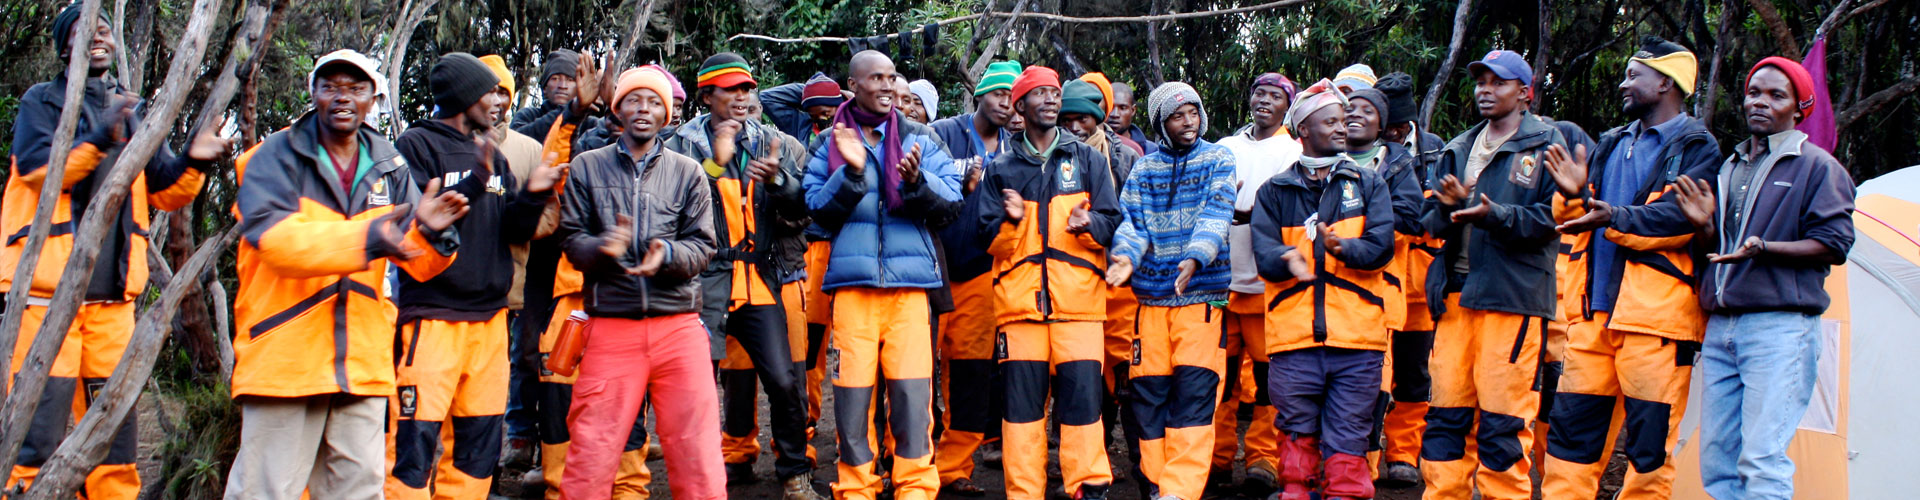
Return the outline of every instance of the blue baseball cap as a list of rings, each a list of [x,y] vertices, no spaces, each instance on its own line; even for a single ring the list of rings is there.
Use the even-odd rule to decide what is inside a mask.
[[[1522,56],[1515,52],[1506,50],[1493,50],[1480,59],[1468,64],[1467,68],[1471,74],[1476,75],[1482,71],[1490,71],[1502,79],[1520,81],[1523,86],[1531,86],[1533,82],[1533,72],[1530,66]]]

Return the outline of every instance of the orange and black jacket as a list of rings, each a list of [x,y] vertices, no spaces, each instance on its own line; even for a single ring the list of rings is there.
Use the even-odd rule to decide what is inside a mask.
[[[1378,156],[1382,166],[1376,171],[1386,184],[1390,195],[1394,221],[1393,261],[1385,269],[1384,279],[1388,288],[1384,293],[1387,327],[1394,330],[1404,330],[1409,305],[1417,294],[1424,305],[1424,264],[1430,263],[1434,254],[1438,252],[1438,244],[1428,238],[1420,217],[1425,200],[1422,187],[1426,174],[1426,167],[1417,156],[1400,144],[1384,143],[1385,150]],[[1423,267],[1411,267],[1415,263]]]
[[[1428,267],[1426,288],[1429,310],[1436,319],[1445,311],[1445,294],[1458,290],[1460,307],[1538,317],[1556,317],[1557,295],[1555,268],[1561,245],[1552,210],[1558,191],[1544,165],[1547,146],[1566,143],[1560,131],[1551,124],[1527,112],[1511,137],[1497,149],[1477,179],[1467,179],[1464,174],[1470,150],[1488,123],[1482,122],[1452,140],[1431,167],[1428,185],[1437,189],[1442,178],[1451,175],[1472,186],[1470,198],[1456,205],[1443,204],[1437,197],[1427,199],[1423,212],[1423,225],[1430,235],[1444,240],[1442,256]],[[1468,225],[1450,221],[1451,213],[1478,203],[1483,194],[1496,204],[1486,217]],[[1456,259],[1468,259],[1470,272],[1462,276],[1452,272]]]
[[[1385,269],[1394,257],[1394,202],[1386,182],[1378,173],[1363,169],[1349,161],[1342,161],[1322,180],[1311,180],[1298,163],[1274,176],[1257,191],[1252,217],[1252,232],[1258,273],[1267,281],[1266,348],[1269,354],[1320,346],[1383,351],[1388,347],[1387,302],[1382,294],[1398,291],[1387,283]],[[1314,268],[1315,280],[1303,282],[1295,279],[1282,255],[1295,249]],[[1323,244],[1315,239],[1316,223],[1325,223],[1331,232],[1343,239],[1340,255],[1329,255]]]
[[[129,187],[130,193],[103,240],[88,243],[101,246],[101,252],[84,298],[90,301],[129,301],[143,293],[148,283],[147,238],[151,209],[170,211],[184,207],[194,199],[204,183],[203,164],[175,154],[161,146]],[[122,145],[111,137],[109,96],[122,91],[118,86],[98,78],[88,80],[81,107],[78,137],[68,156],[50,228],[29,293],[37,297],[52,297],[74,243],[73,232],[119,154]],[[0,236],[5,238],[4,251],[0,251],[0,289],[11,289],[14,273],[21,260],[52,155],[53,137],[62,108],[66,81],[63,77],[31,87],[20,99],[14,126],[10,172],[0,206]],[[123,126],[129,136],[137,128],[142,107]]]
[[[786,275],[803,269],[803,262],[787,260],[775,252],[777,240],[788,240],[785,245],[792,246],[801,238],[799,222],[808,218],[800,172],[808,150],[799,140],[758,122],[745,122],[735,137],[736,155],[725,165],[715,162],[710,126],[714,115],[703,114],[676,128],[670,136],[661,136],[665,148],[697,161],[707,176],[712,195],[715,235],[720,246],[702,274],[704,308],[709,311],[709,324],[725,317],[719,312],[735,310],[746,305],[775,305]],[[747,172],[749,161],[770,156],[774,141],[780,141],[780,167],[770,182],[757,182]]]
[[[444,188],[467,196],[469,211],[456,225],[462,241],[460,254],[448,270],[429,280],[416,280],[402,275],[398,289],[399,322],[406,323],[422,318],[455,321],[487,321],[506,307],[512,279],[512,264],[511,245],[529,241],[536,232],[550,192],[533,193],[522,190],[520,181],[513,176],[504,155],[494,150],[490,175],[481,169],[472,135],[435,120],[419,120],[396,140],[395,147],[413,174],[416,189],[424,190],[428,182],[438,178]]]
[[[1689,117],[1658,150],[1655,170],[1646,174],[1646,182],[1637,188],[1630,204],[1614,203],[1610,226],[1562,239],[1568,243],[1566,275],[1562,277],[1567,296],[1562,305],[1574,309],[1564,315],[1574,323],[1594,319],[1591,301],[1596,287],[1611,287],[1614,300],[1607,328],[1654,335],[1684,341],[1700,341],[1706,318],[1699,305],[1695,286],[1698,282],[1697,270],[1705,268],[1692,241],[1696,231],[1672,197],[1672,183],[1682,175],[1698,179],[1712,179],[1720,165],[1718,143],[1699,120]],[[1628,125],[1604,132],[1588,161],[1589,193],[1599,193],[1607,176],[1606,169],[1616,146],[1632,137]],[[1590,208],[1586,197],[1566,200],[1555,216],[1563,222],[1586,214]],[[1603,237],[1616,245],[1614,262],[1594,262],[1591,251],[1595,237]],[[1612,266],[1612,283],[1594,283],[1594,266]]]
[[[415,280],[430,280],[452,265],[459,240],[455,229],[430,234],[411,222],[411,214],[394,212],[394,205],[417,202],[419,195],[413,175],[395,148],[371,127],[361,127],[357,139],[372,164],[346,192],[333,166],[320,164],[319,121],[311,111],[289,127],[273,134],[241,156],[235,167],[241,180],[236,198],[241,234],[236,261],[239,286],[234,302],[236,331],[232,389],[235,396],[295,397],[339,393],[381,397],[394,393],[395,311],[388,285],[389,262]],[[390,217],[406,217],[408,230],[400,247],[383,244],[375,235],[373,225],[387,223]],[[410,260],[393,259],[410,251],[418,255]]]
[[[1122,217],[1106,156],[1063,129],[1055,129],[1056,142],[1043,157],[1027,148],[1025,134],[1016,134],[1011,140],[1015,146],[994,158],[975,191],[974,212],[979,214],[978,230],[992,238],[987,252],[993,257],[996,325],[1015,322],[1100,321],[1106,320],[1106,250]],[[1025,207],[1025,216],[1017,221],[1008,220],[1002,189],[1019,191]],[[1085,207],[1091,219],[1085,231],[1077,234],[1065,230],[1072,210]]]

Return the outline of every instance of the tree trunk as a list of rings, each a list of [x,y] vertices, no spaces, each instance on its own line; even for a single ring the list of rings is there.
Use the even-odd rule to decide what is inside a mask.
[[[1550,0],[1537,0],[1538,31],[1537,36],[1537,44],[1532,64],[1535,71],[1534,80],[1530,83],[1532,89],[1542,89],[1547,76],[1552,28],[1551,30]],[[1539,113],[1544,108],[1546,99],[1544,95],[1536,92],[1532,100],[1531,110],[1535,113]]]
[[[386,51],[386,56],[382,58],[383,69],[388,83],[386,108],[391,114],[391,121],[386,128],[392,133],[405,129],[406,125],[398,106],[398,96],[400,92],[401,73],[404,68],[407,49],[416,28],[424,19],[427,11],[437,5],[438,0],[408,0],[388,37],[390,45]]]
[[[1796,56],[1804,54],[1786,22],[1772,4],[1770,0],[1748,0],[1755,13],[1764,21],[1781,52]]]
[[[15,353],[23,314],[42,250],[52,226],[51,219],[62,189],[41,189],[25,246],[12,280],[13,285],[7,293],[4,316],[0,316],[0,352]],[[43,185],[63,186],[69,152],[73,147],[81,106],[64,106],[54,133]],[[74,50],[68,56],[67,83],[62,102],[81,102],[88,63],[84,51]],[[73,47],[80,47],[81,34],[95,31],[101,0],[84,0],[80,19],[74,28]],[[10,471],[18,448],[17,442],[12,448],[0,447],[6,456],[0,459],[0,471]],[[0,357],[0,377],[10,374],[11,355]],[[12,400],[8,384],[0,384],[0,400]],[[38,400],[39,389],[34,389],[32,399]]]
[[[173,64],[157,98],[150,102],[147,115],[99,185],[98,194],[87,207],[74,235],[75,241],[95,241],[101,239],[118,218],[122,204],[130,194],[129,185],[162,144],[184,101],[193,80],[189,75],[198,71],[220,0],[197,0],[179,45],[171,54]],[[19,369],[13,393],[9,394],[4,414],[0,414],[0,470],[11,470],[16,461],[30,417],[38,407],[51,365],[75,316],[92,274],[100,249],[99,245],[76,245],[69,257],[40,328]],[[85,9],[97,12],[99,0],[88,0]],[[226,98],[215,94],[220,106],[224,107]],[[97,14],[83,11],[83,18],[91,19]]]
[[[133,411],[146,380],[150,377],[173,316],[179,310],[182,300],[202,280],[201,276],[234,239],[238,228],[230,228],[219,236],[208,240],[181,267],[179,277],[162,292],[157,306],[148,311],[137,323],[126,351],[116,366],[113,374],[78,424],[47,461],[24,498],[47,500],[72,498],[89,473],[105,456],[120,424]]]
[[[1159,26],[1155,23],[1150,21],[1146,23],[1148,47],[1148,71],[1147,76],[1149,85],[1141,89],[1135,89],[1136,95],[1142,91],[1149,91],[1167,80],[1163,67],[1161,55],[1161,47],[1159,37]],[[1165,0],[1152,0],[1149,15],[1158,15]]]
[[[601,69],[605,71],[611,71],[610,75],[617,78],[619,68],[625,68],[627,60],[632,59],[645,35],[651,17],[657,3],[655,0],[639,0],[639,4],[635,8],[634,19],[628,31],[627,36],[622,42],[618,54],[619,59],[611,61],[610,67]]]
[[[1453,30],[1447,56],[1443,61],[1432,82],[1422,105],[1418,122],[1421,129],[1429,129],[1430,119],[1436,107],[1436,103],[1463,49],[1464,39],[1470,21],[1474,0],[1460,0],[1457,6],[1453,24]]]
[[[1706,79],[1700,94],[1696,99],[1696,107],[1694,115],[1700,119],[1706,129],[1711,130],[1717,109],[1717,100],[1720,89],[1720,75],[1725,59],[1737,46],[1741,40],[1735,30],[1738,25],[1734,20],[1746,18],[1739,3],[1734,0],[1728,0],[1722,12],[1720,25],[1717,32],[1714,50]]]

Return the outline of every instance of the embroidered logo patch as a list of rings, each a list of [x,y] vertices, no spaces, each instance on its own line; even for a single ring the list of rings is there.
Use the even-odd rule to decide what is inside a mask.
[[[1521,156],[1510,172],[1509,181],[1514,184],[1531,188],[1534,186],[1538,179],[1537,173],[1539,166],[1535,155]]]
[[[369,206],[384,206],[392,204],[388,193],[387,184],[390,179],[382,178],[369,183],[369,194],[367,202]]]
[[[1063,161],[1060,165],[1060,185],[1059,189],[1062,191],[1073,191],[1078,189],[1077,183],[1078,181],[1076,172],[1076,168],[1071,162]]]
[[[400,405],[399,412],[400,416],[404,418],[413,418],[417,412],[417,390],[416,386],[402,386],[398,388],[398,400]]]
[[[1349,210],[1359,208],[1361,201],[1357,196],[1355,192],[1355,187],[1353,182],[1344,182],[1342,185],[1342,209]]]

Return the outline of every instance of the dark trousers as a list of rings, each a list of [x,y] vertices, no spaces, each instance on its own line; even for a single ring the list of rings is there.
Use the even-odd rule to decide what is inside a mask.
[[[750,358],[769,400],[773,447],[776,452],[775,468],[778,477],[783,479],[809,473],[813,465],[807,454],[807,428],[808,412],[802,385],[804,373],[792,362],[784,308],[779,305],[743,306],[728,315],[725,323],[726,334],[733,337]],[[722,377],[726,390],[722,400],[726,408],[723,430],[728,435],[744,435],[758,423],[753,422],[755,393],[752,380],[737,381],[729,377]]]
[[[1323,450],[1365,457],[1379,392],[1384,352],[1326,347],[1314,347],[1273,354],[1269,366],[1269,388],[1272,400],[1278,411],[1279,429],[1291,436],[1320,436]]]

